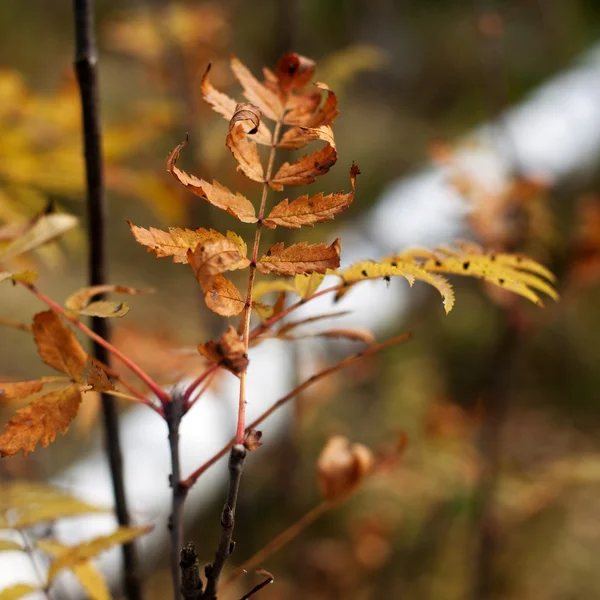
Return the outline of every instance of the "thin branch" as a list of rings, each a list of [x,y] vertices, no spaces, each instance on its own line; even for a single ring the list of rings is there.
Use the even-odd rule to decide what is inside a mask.
[[[212,364],[190,384],[184,393],[184,409],[186,413],[193,403],[191,402],[191,398],[195,390],[212,375],[214,375],[218,369],[218,364]]]
[[[207,376],[201,388],[195,395],[193,399],[190,399],[185,408],[186,412],[190,410],[195,404],[203,395],[205,391],[209,388],[214,378],[218,371],[218,369],[215,369]]]
[[[30,324],[23,323],[9,319],[3,318],[0,317],[0,326],[4,326],[16,329],[25,332],[31,332],[32,328]]]
[[[283,406],[297,395],[325,377],[352,364],[356,361],[362,358],[370,355],[396,344],[410,339],[411,334],[406,333],[377,344],[373,344],[364,350],[343,360],[335,365],[313,375],[276,402],[256,419],[252,423],[247,426],[247,430],[255,428],[274,412]],[[210,459],[191,474],[181,483],[190,488],[202,474],[228,453],[229,449],[235,444],[235,439],[233,439]]]
[[[251,589],[248,593],[243,596],[240,600],[247,600],[257,593],[259,591],[268,585],[274,582],[274,576],[269,573],[264,573],[268,575],[264,580]]]
[[[219,579],[223,568],[227,560],[233,551],[235,546],[232,537],[235,524],[235,513],[240,482],[247,450],[243,445],[235,443],[231,449],[229,463],[229,483],[227,499],[222,511],[221,520],[222,531],[213,562],[205,567],[205,573],[207,580],[203,598],[214,600],[216,596]]]
[[[173,393],[172,400],[164,406],[166,420],[168,425],[171,466],[170,484],[172,489],[172,511],[168,526],[171,541],[170,556],[171,572],[173,588],[173,599],[178,600],[180,597],[181,587],[180,554],[183,544],[183,527],[184,505],[188,490],[186,486],[181,484],[181,474],[179,448],[179,428],[184,412],[184,394]]]
[[[50,591],[50,586],[47,582],[37,562],[35,551],[25,532],[20,529],[16,529],[22,540],[24,547],[24,549],[29,558],[38,580],[41,586],[41,590],[46,598],[46,600],[53,600],[53,597]]]
[[[97,64],[98,60],[95,40],[93,0],[74,0],[75,32],[76,47],[75,52],[75,68],[81,96],[85,161],[86,168],[89,245],[89,281],[92,286],[106,284],[106,204],[104,190],[103,169]],[[115,400],[110,395],[102,394],[102,407],[105,429],[105,444],[110,467],[117,517],[120,525],[129,525],[130,521],[124,483],[122,452],[119,435],[118,414]],[[142,596],[141,585],[134,542],[123,545],[125,590],[129,600],[140,600]],[[106,320],[95,317],[91,321],[94,333],[108,342],[110,338],[110,326]],[[106,346],[94,340],[94,356],[106,364],[110,360]]]

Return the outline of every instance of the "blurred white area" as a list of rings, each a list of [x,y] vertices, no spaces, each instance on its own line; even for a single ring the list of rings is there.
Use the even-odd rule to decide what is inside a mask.
[[[555,181],[596,167],[600,161],[600,49],[598,45],[570,71],[557,77],[532,94],[523,104],[510,110],[502,119],[502,126],[486,125],[468,136],[469,142],[457,155],[461,170],[493,189],[501,189],[516,160],[523,175]],[[409,245],[434,245],[467,235],[465,221],[467,207],[456,191],[447,184],[448,173],[441,167],[429,167],[421,172],[390,185],[370,214],[340,233],[344,241],[343,262],[378,257]],[[156,529],[142,543],[143,557],[149,561],[167,546],[167,522],[170,506],[168,441],[165,423],[147,408],[139,407],[128,412],[121,423],[127,489],[132,514],[137,524],[153,523]],[[181,434],[181,448],[184,476],[213,455],[233,435],[237,379],[228,376],[225,398],[207,394],[184,419]],[[416,290],[406,295],[404,286],[379,283],[359,285],[335,309],[357,311],[343,319],[344,323],[370,327],[377,333],[398,322],[409,301],[414,299]],[[262,412],[289,389],[293,371],[288,356],[277,343],[268,342],[252,351],[248,385],[248,411],[250,419]],[[78,460],[55,481],[94,503],[112,504],[110,480],[103,452],[97,451]],[[202,476],[187,500],[187,516],[200,511],[215,494],[221,494],[226,477],[225,465],[220,463]],[[95,517],[61,523],[58,534],[66,541],[73,542],[107,531],[115,525],[112,519]],[[0,589],[17,582],[36,582],[28,561],[16,552],[3,553],[0,575]],[[262,426],[265,444],[272,442],[280,430],[286,411],[281,411]],[[114,550],[103,557],[101,564],[114,581],[120,553]],[[304,307],[303,314],[332,309],[330,299],[323,298]],[[210,560],[214,545],[214,540],[200,550],[204,560]]]

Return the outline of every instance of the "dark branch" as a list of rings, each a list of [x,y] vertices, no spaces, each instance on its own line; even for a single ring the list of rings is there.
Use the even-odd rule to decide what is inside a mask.
[[[234,549],[235,544],[232,539],[235,522],[235,513],[240,482],[247,450],[240,444],[235,444],[231,449],[229,461],[229,484],[226,502],[223,508],[221,519],[222,533],[218,544],[213,563],[206,566],[205,571],[207,582],[203,598],[212,600],[216,599],[218,583],[223,567]]]
[[[97,65],[98,60],[94,34],[94,19],[93,0],[74,0],[75,30],[76,47],[74,65],[81,95],[84,149],[86,171],[89,244],[89,285],[99,285],[105,283],[106,207],[104,192]],[[125,491],[121,447],[119,435],[117,410],[114,398],[105,394],[101,397],[105,436],[105,445],[110,467],[117,517],[119,525],[128,525],[130,521]],[[130,600],[141,600],[142,594],[134,543],[123,545],[126,596]],[[110,328],[106,319],[93,318],[92,330],[105,339],[110,340]],[[95,357],[103,363],[109,364],[108,352],[100,345],[94,343],[93,352]]]
[[[182,549],[180,554],[181,586],[180,590],[184,600],[199,600],[202,596],[203,587],[199,572],[199,562],[194,543],[190,542]]]
[[[274,577],[269,573],[264,572],[267,576],[262,582],[258,584],[251,590],[239,600],[248,600],[249,598],[268,585],[274,582]]]

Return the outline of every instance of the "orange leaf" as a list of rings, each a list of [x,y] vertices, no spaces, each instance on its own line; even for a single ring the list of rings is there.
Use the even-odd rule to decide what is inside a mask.
[[[220,114],[228,121],[233,117],[237,104],[236,100],[217,90],[213,87],[209,79],[209,73],[212,66],[209,64],[202,80],[201,86],[201,90],[203,97],[213,108],[216,112]],[[271,146],[272,142],[272,135],[268,128],[261,122],[255,135],[255,141],[261,144]]]
[[[276,225],[292,228],[298,228],[304,225],[312,226],[317,223],[333,219],[335,215],[340,213],[347,209],[354,199],[356,176],[361,173],[357,166],[353,164],[350,171],[352,191],[347,194],[340,192],[325,196],[321,193],[311,197],[304,195],[291,202],[286,199],[275,206],[269,215],[263,222],[265,226],[273,229]]]
[[[247,135],[251,135],[257,130],[260,119],[260,110],[251,104],[241,103],[236,106],[236,110],[230,122],[230,128],[229,133],[226,139],[226,144],[239,164],[237,169],[244,173],[249,179],[259,182],[264,182],[264,173],[258,152],[256,142],[248,140]]]
[[[17,382],[0,382],[0,401],[4,402],[21,399],[33,394],[41,390],[45,382],[41,380],[31,380],[33,381]]]
[[[239,246],[233,240],[224,237],[209,240],[197,245],[194,251],[188,249],[187,256],[187,260],[192,267],[198,281],[202,287],[208,286],[211,279],[216,275],[228,271],[247,267],[251,262],[241,255]]]
[[[277,191],[281,191],[284,186],[293,186],[310,184],[315,181],[317,176],[327,173],[337,160],[337,153],[332,131],[329,126],[324,126],[319,128],[311,129],[310,132],[316,138],[328,141],[326,146],[310,155],[305,155],[299,160],[291,165],[288,161],[282,165],[275,176],[269,183],[270,187]]]
[[[210,362],[220,365],[237,375],[245,371],[248,364],[248,357],[243,342],[234,327],[230,325],[227,331],[221,336],[217,342],[212,340],[198,346],[198,352]]]
[[[170,152],[166,160],[167,170],[181,183],[196,195],[206,199],[213,205],[226,211],[243,222],[248,223],[255,223],[257,220],[254,207],[250,201],[241,194],[232,192],[226,187],[215,181],[211,184],[206,181],[189,174],[175,166],[181,150],[186,146],[188,139],[185,140]]]
[[[312,96],[307,96],[305,101],[302,95],[297,96],[294,109],[288,112],[284,120],[285,123],[307,128],[318,128],[318,127],[331,124],[339,114],[338,102],[336,94],[324,83],[315,83],[316,87],[326,92],[327,96],[322,106],[314,106],[314,101]],[[313,110],[308,112],[312,104]],[[319,105],[321,96],[319,93]]]
[[[245,302],[239,291],[231,281],[219,273],[211,279],[210,284],[206,289],[203,288],[205,292],[205,301],[208,308],[219,315],[227,317],[238,315],[245,308]]]
[[[116,389],[115,388],[104,370],[96,360],[92,360],[91,366],[86,378],[86,383],[91,386],[94,391],[103,392]]]
[[[318,244],[310,245],[304,242],[284,248],[283,242],[274,245],[260,260],[256,267],[263,273],[274,273],[282,275],[293,275],[303,273],[325,273],[327,269],[334,269],[339,266],[340,258],[340,243],[338,238],[329,247],[325,244]]]
[[[39,355],[46,364],[68,375],[75,380],[80,380],[86,365],[88,356],[69,328],[65,326],[57,314],[49,310],[35,315],[33,322],[33,334]]]
[[[245,97],[260,109],[264,115],[277,122],[284,114],[284,107],[278,96],[270,89],[258,81],[244,64],[236,57],[232,55],[231,60],[231,67],[234,74],[243,88]]]
[[[11,456],[22,450],[25,456],[32,452],[39,442],[44,448],[54,441],[58,432],[65,433],[69,425],[77,414],[81,399],[81,395],[77,385],[73,384],[64,389],[48,393],[16,412],[6,426],[6,430],[0,437],[0,451],[3,456]]]
[[[312,60],[296,53],[291,52],[281,56],[278,61],[275,72],[278,82],[278,87],[285,96],[291,91],[305,87],[311,80],[315,70],[316,63]]]
[[[148,229],[133,225],[130,221],[127,221],[136,241],[140,244],[147,247],[149,252],[160,258],[165,257],[172,256],[175,263],[187,263],[186,252],[190,249],[194,250],[198,244],[222,235],[214,231],[201,228],[195,230],[176,228],[169,228],[169,232],[151,227]]]

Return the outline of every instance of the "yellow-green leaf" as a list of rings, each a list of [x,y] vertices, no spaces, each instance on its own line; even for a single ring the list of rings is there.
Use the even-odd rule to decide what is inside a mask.
[[[304,299],[313,294],[320,286],[325,278],[325,274],[314,272],[310,274],[300,274],[295,276],[294,281],[294,287],[299,296]]]
[[[118,302],[103,300],[100,300],[89,303],[86,307],[79,311],[78,315],[106,318],[116,318],[125,316],[130,310],[129,305],[123,302]]]
[[[98,285],[79,289],[68,297],[65,302],[65,307],[72,312],[88,316],[111,317],[119,317],[123,316],[129,312],[129,308],[127,304],[123,303],[111,302],[103,300],[92,302],[90,301],[97,295],[109,293],[118,293],[131,295],[154,292],[152,289],[138,289],[126,286],[110,285]]]
[[[39,589],[31,586],[27,584],[17,584],[4,589],[0,593],[0,600],[17,600],[22,597],[37,591]]]
[[[23,551],[23,547],[18,543],[11,540],[5,539],[0,539],[0,552],[5,551],[10,551],[14,550],[19,551]]]
[[[273,279],[259,282],[254,285],[253,292],[253,300],[258,301],[264,296],[272,292],[293,292],[298,293],[296,287],[290,279]]]
[[[48,582],[51,583],[56,576],[61,570],[66,568],[70,569],[95,557],[101,554],[113,546],[125,544],[149,532],[152,528],[150,525],[145,527],[119,527],[113,534],[99,537],[70,548],[56,559],[51,565],[48,574]]]

